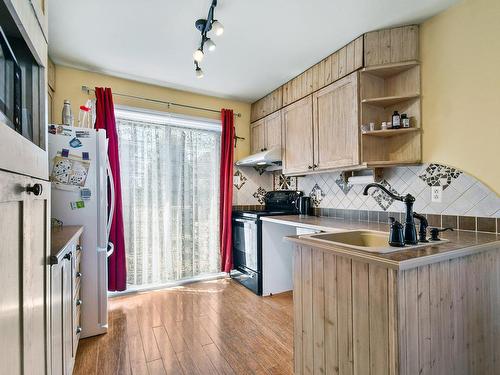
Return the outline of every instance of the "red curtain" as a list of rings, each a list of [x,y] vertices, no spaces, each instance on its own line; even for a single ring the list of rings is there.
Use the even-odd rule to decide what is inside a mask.
[[[230,272],[232,265],[232,211],[233,189],[233,172],[234,150],[234,121],[233,110],[223,109],[221,111],[222,128],[221,143],[221,157],[220,180],[220,241],[221,263],[221,271],[226,272]]]
[[[108,156],[114,180],[115,198],[115,210],[111,227],[109,241],[114,244],[114,251],[108,259],[108,291],[124,291],[126,288],[126,259],[124,237],[120,172],[118,148],[118,138],[115,119],[112,92],[110,88],[101,88],[95,87],[96,100],[96,117],[95,129],[105,129],[108,140]]]

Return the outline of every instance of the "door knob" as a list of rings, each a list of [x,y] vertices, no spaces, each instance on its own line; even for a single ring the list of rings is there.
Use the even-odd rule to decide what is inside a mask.
[[[39,183],[35,183],[34,185],[28,185],[26,188],[26,192],[29,194],[33,193],[35,196],[39,196],[42,194],[43,190],[43,186]]]

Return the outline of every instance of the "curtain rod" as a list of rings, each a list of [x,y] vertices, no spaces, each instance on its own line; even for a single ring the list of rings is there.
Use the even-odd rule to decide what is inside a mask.
[[[127,94],[117,93],[113,92],[113,95],[129,98],[152,102],[156,103],[165,104],[169,107],[174,106],[191,109],[204,111],[216,113],[220,113],[220,110],[218,110],[207,108],[188,105],[154,99],[137,96]],[[96,90],[84,85],[80,88],[89,95],[91,91],[95,93]],[[241,117],[241,113],[236,113],[235,111],[234,116]]]

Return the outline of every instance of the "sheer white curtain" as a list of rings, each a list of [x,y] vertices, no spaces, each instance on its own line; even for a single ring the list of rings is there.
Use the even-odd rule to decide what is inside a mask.
[[[219,271],[219,204],[220,126],[212,122],[159,114],[151,114],[117,109],[116,114],[121,172],[124,225],[127,259],[128,285],[135,286],[157,285]]]

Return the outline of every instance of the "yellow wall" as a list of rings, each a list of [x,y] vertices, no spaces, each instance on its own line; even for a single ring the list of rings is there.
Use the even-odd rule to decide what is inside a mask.
[[[73,114],[77,122],[79,106],[85,103],[89,97],[81,90],[81,86],[85,85],[92,88],[96,86],[105,87],[111,87],[114,92],[122,93],[190,105],[216,109],[229,108],[242,114],[241,118],[235,117],[235,126],[237,135],[246,139],[244,141],[238,140],[235,156],[236,160],[249,154],[249,147],[250,104],[246,103],[207,96],[137,82],[85,71],[78,70],[61,66],[56,66],[56,87],[53,104],[53,121],[61,123],[61,113],[64,99],[69,99],[72,104]],[[114,96],[115,104],[165,111],[167,106],[158,104]],[[221,118],[219,114],[201,111],[188,110],[173,106],[167,111],[200,117]]]
[[[439,162],[459,168],[481,180],[496,192],[500,193],[500,27],[500,0],[464,0],[425,22],[421,26],[420,38],[422,69],[423,158],[425,162]]]

